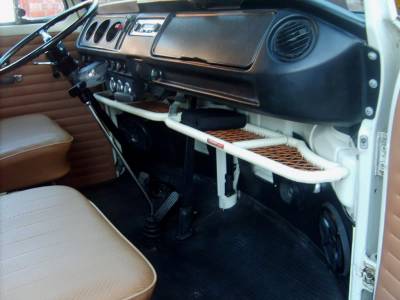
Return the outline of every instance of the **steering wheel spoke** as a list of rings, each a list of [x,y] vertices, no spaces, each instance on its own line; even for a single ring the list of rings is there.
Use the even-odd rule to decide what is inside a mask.
[[[25,37],[0,57],[0,75],[7,73],[36,58],[51,48],[55,46],[95,14],[98,6],[98,0],[87,0],[76,5],[68,9],[50,20],[38,29]],[[87,11],[66,28],[57,34],[53,36],[48,33],[48,30],[56,24],[66,19],[72,15],[84,9]],[[43,40],[42,44],[31,52],[12,62],[11,58],[18,52],[38,36],[41,36]]]
[[[51,41],[52,37],[52,35],[48,33],[46,29],[41,29],[43,30],[39,31],[39,33],[42,38],[44,43],[47,43]]]

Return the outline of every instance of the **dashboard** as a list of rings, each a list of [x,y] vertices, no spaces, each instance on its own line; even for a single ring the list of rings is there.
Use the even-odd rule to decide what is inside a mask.
[[[331,22],[321,17],[303,11],[285,8],[261,9],[147,13],[99,14],[87,22],[78,39],[77,46],[85,62],[108,61],[108,67],[106,85],[108,90],[117,95],[119,101],[134,101],[140,98],[147,85],[159,86],[172,91],[178,91],[198,96],[230,106],[298,121],[351,126],[366,118],[373,118],[377,102],[380,78],[379,53],[368,47],[364,37],[337,22]]]

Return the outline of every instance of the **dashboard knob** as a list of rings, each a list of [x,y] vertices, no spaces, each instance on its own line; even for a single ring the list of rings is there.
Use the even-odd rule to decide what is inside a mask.
[[[118,80],[117,83],[117,89],[116,87],[117,92],[123,92],[124,88],[124,85],[121,80]]]
[[[121,69],[121,63],[119,62],[118,61],[115,65],[115,69],[118,73]]]
[[[161,71],[160,71],[156,69],[152,69],[151,71],[150,78],[151,76],[151,80],[155,81],[160,79],[162,74]]]
[[[115,77],[111,77],[109,81],[109,87],[111,91],[111,92],[115,92],[116,90],[116,82],[114,78]]]
[[[115,62],[111,60],[109,64],[109,68],[110,70],[114,70],[115,66]]]
[[[130,84],[127,82],[126,82],[124,86],[124,92],[125,94],[129,94],[129,96],[132,92],[132,89]]]

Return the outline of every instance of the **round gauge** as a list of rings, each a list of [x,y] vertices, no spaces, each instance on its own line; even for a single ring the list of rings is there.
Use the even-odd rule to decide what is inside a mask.
[[[115,92],[116,90],[116,85],[117,85],[115,80],[114,77],[111,77],[109,81],[109,87],[111,91],[111,92]]]
[[[98,23],[97,22],[93,22],[95,23],[92,23],[86,32],[86,33],[85,37],[88,42],[92,36],[94,32],[97,27]]]
[[[117,22],[111,26],[106,35],[106,40],[107,42],[111,42],[118,34],[121,29],[122,31],[122,24],[121,22]]]
[[[110,22],[110,20],[106,20],[101,23],[94,34],[94,38],[93,39],[94,43],[98,43],[103,37],[106,31],[109,26]]]

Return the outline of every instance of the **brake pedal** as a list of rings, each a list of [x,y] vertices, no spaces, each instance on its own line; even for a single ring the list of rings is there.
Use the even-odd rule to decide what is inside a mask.
[[[162,204],[157,211],[154,216],[155,219],[160,222],[161,221],[162,221],[167,214],[171,209],[178,201],[179,199],[179,195],[178,193],[174,191],[168,197]]]

